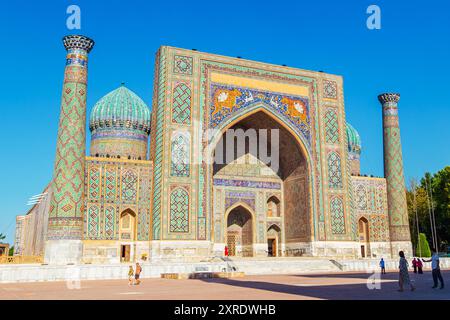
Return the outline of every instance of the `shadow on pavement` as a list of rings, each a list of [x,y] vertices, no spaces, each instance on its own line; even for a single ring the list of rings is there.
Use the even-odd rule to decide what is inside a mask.
[[[259,281],[240,280],[228,279],[201,279],[201,281],[238,287],[254,289],[293,295],[299,297],[303,296],[311,298],[334,300],[449,300],[450,296],[448,288],[441,290],[431,289],[432,282],[431,273],[421,275],[420,279],[411,277],[416,287],[416,291],[412,292],[405,288],[405,292],[398,292],[398,277],[397,273],[383,275],[383,280],[391,280],[388,282],[381,282],[381,289],[369,289],[367,286],[367,281],[355,284],[342,284],[310,283],[310,281],[303,281],[299,278],[297,283],[287,284]],[[367,280],[371,274],[346,274],[344,275],[302,275],[303,278],[348,278],[355,279],[359,278]]]

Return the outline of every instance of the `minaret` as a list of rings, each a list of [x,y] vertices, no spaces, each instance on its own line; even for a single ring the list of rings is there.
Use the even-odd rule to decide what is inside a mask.
[[[388,210],[390,224],[389,228],[392,253],[394,257],[398,257],[398,252],[402,250],[409,255],[413,254],[411,245],[406,196],[405,180],[404,176],[399,123],[398,112],[398,102],[401,96],[396,93],[385,93],[378,96],[383,109],[383,132],[384,154],[384,172],[387,183],[387,188]]]
[[[53,194],[50,204],[50,209],[48,221],[47,240],[45,250],[45,262],[52,264],[70,264],[79,262],[82,254],[82,240],[84,205],[84,180],[85,162],[86,114],[87,68],[88,54],[94,45],[94,41],[84,36],[78,35],[70,35],[63,38],[63,42],[67,52],[65,72],[61,103],[52,186]]]

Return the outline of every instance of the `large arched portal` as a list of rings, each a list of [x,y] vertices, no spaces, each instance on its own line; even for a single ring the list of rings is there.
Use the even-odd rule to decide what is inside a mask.
[[[279,119],[264,109],[259,110],[244,116],[229,125],[223,132],[215,147],[214,153],[213,174],[214,191],[213,196],[215,229],[222,229],[219,225],[227,223],[221,216],[222,212],[226,212],[228,208],[238,201],[244,202],[253,209],[257,218],[255,222],[255,253],[260,256],[267,255],[268,249],[267,227],[273,224],[281,226],[279,239],[283,239],[284,243],[277,243],[281,255],[289,254],[300,248],[308,250],[310,245],[312,229],[311,224],[311,207],[309,166],[305,150],[300,139]],[[215,243],[225,242],[226,235],[221,235],[216,231]],[[270,211],[277,214],[266,214]],[[273,193],[278,196],[272,198]]]

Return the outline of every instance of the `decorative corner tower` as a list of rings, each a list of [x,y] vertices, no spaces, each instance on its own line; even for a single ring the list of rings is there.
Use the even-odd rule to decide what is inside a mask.
[[[82,253],[82,240],[84,205],[84,188],[86,121],[87,67],[88,55],[94,45],[94,41],[84,36],[78,35],[70,35],[63,38],[63,42],[67,52],[66,64],[61,103],[55,160],[53,176],[53,194],[51,200],[48,222],[47,239],[45,250],[45,262],[52,264],[64,264],[79,263]]]
[[[383,111],[383,133],[384,155],[384,172],[387,183],[387,188],[388,210],[390,226],[389,225],[392,254],[395,258],[400,250],[409,255],[413,254],[409,227],[406,195],[405,180],[404,176],[399,123],[398,112],[398,102],[400,98],[400,94],[394,93],[385,93],[378,96],[378,99],[382,105]]]

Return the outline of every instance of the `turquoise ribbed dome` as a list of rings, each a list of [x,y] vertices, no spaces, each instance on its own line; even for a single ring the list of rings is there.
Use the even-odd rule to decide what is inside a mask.
[[[150,111],[142,99],[123,85],[118,88],[110,92],[100,99],[94,106],[91,112],[90,119],[90,130],[93,132],[99,129],[112,129],[116,128],[119,129],[124,128],[130,130],[140,131],[149,134],[150,130]]]
[[[361,140],[359,135],[355,128],[348,123],[346,125],[347,138],[348,146],[348,151],[351,152],[359,154],[361,153]]]

